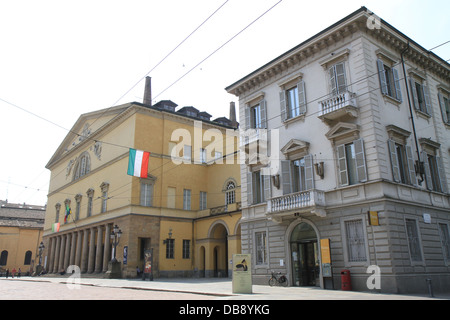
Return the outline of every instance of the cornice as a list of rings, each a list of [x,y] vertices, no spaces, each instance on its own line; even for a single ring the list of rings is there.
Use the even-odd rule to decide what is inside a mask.
[[[430,72],[441,78],[445,81],[449,81],[450,77],[450,65],[445,61],[433,53],[425,49],[380,18],[380,23],[376,27],[368,26],[368,22],[373,14],[364,7],[283,54],[225,89],[229,93],[239,96],[260,87],[267,81],[275,78],[279,75],[293,66],[304,64],[307,59],[312,58],[317,59],[320,53],[335,44],[342,43],[347,38],[359,32],[361,36],[365,35],[388,47],[398,55],[399,61],[401,52],[405,51],[404,55],[405,59]]]

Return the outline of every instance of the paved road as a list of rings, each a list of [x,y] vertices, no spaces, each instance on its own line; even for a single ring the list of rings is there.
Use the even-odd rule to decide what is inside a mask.
[[[109,279],[84,278],[76,279],[68,277],[24,277],[12,279],[0,278],[0,299],[5,300],[20,299],[32,300],[36,299],[43,300],[69,299],[76,300],[204,300],[429,300],[429,296],[383,294],[367,292],[357,292],[334,290],[323,290],[318,288],[274,287],[253,285],[253,294],[232,294],[232,281],[220,279],[166,279],[154,281],[148,281],[121,279],[117,280]],[[436,299],[449,299],[450,296],[436,295]]]

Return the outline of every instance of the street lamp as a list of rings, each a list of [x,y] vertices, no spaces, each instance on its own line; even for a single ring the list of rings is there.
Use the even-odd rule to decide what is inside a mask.
[[[42,262],[42,255],[43,251],[45,248],[45,247],[42,241],[41,242],[38,248],[39,250],[39,264],[37,265],[41,266]]]
[[[117,246],[119,243],[122,232],[117,225],[115,225],[110,235],[110,239],[112,240],[112,244],[114,248],[113,254],[113,258],[112,260],[113,262],[117,262],[116,255],[116,250]]]

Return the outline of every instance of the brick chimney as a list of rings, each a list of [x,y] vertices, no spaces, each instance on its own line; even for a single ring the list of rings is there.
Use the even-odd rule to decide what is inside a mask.
[[[239,127],[238,126],[238,122],[237,124],[236,117],[235,102],[230,102],[230,114],[229,118],[231,122],[231,125],[235,128]]]

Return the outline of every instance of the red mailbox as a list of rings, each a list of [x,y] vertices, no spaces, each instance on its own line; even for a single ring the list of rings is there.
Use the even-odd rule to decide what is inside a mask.
[[[341,290],[346,291],[352,291],[351,282],[350,270],[342,270],[341,273]]]

